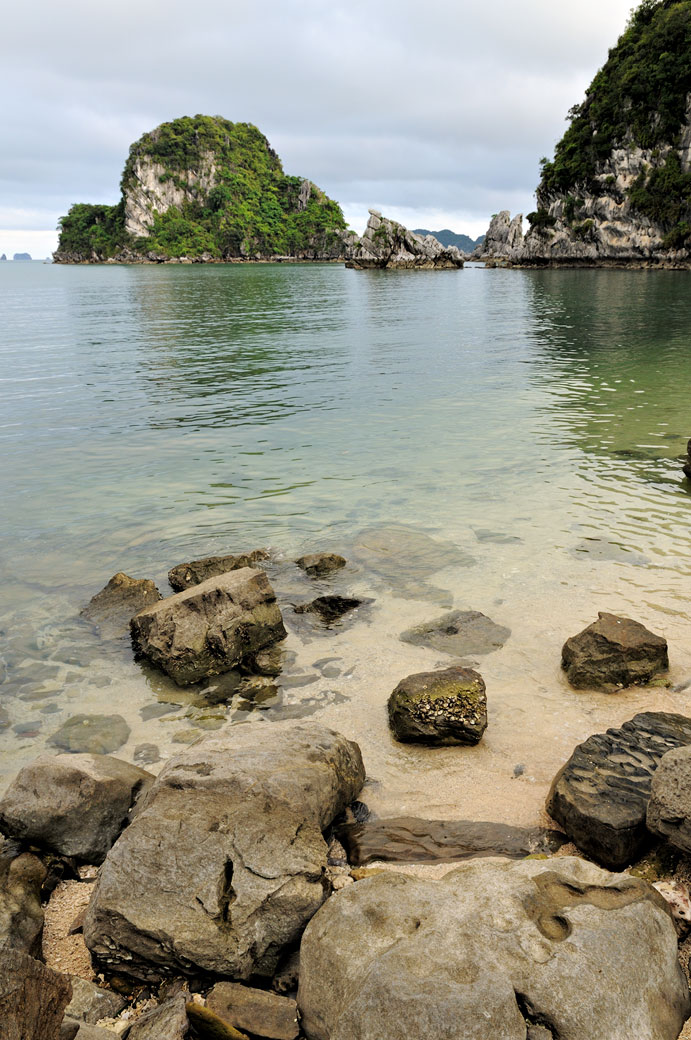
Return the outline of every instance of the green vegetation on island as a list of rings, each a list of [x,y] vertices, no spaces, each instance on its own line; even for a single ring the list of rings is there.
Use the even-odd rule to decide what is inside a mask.
[[[527,216],[533,228],[545,232],[554,222],[547,211],[551,198],[564,195],[572,217],[572,229],[583,239],[589,235],[588,221],[578,222],[582,195],[617,194],[616,178],[606,176],[606,165],[614,149],[641,149],[649,159],[626,195],[633,208],[666,231],[665,246],[679,248],[691,238],[691,172],[684,170],[680,156],[681,136],[687,124],[689,97],[691,93],[691,0],[645,0],[632,13],[626,29],[588,89],[584,101],[570,110],[568,129],[556,147],[553,161],[543,159],[541,180],[537,191],[538,209]]]
[[[121,180],[121,201],[115,206],[77,204],[60,220],[57,259],[103,260],[124,255],[226,259],[242,257],[297,256],[307,253],[325,255],[338,250],[346,225],[340,207],[311,182],[284,173],[281,162],[262,133],[252,124],[230,122],[222,117],[197,116],[179,118],[143,135],[131,148]]]

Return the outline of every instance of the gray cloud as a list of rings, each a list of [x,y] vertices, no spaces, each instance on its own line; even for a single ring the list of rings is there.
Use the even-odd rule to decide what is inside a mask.
[[[632,0],[583,0],[577,5],[555,5],[552,0],[495,0],[490,4],[429,0],[425,6],[411,0],[266,0],[262,3],[216,0],[124,0],[107,8],[83,0],[39,1],[6,14],[0,52],[5,81],[17,87],[15,105],[5,105],[0,124],[5,145],[0,156],[0,227],[46,229],[75,201],[115,201],[128,144],[162,121],[198,111],[256,123],[280,153],[287,171],[309,176],[341,202],[352,219],[362,221],[369,205],[408,216],[415,225],[434,215],[463,231],[463,223],[480,229],[498,207],[530,209],[541,155],[549,153],[564,128],[564,113],[577,101],[624,26]]]

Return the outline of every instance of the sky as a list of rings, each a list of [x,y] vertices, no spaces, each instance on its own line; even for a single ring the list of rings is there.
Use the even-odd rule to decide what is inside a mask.
[[[570,107],[578,101],[625,26],[633,0],[521,0],[297,0],[105,0],[35,0],[6,10],[0,44],[4,102],[0,109],[0,252],[30,251],[35,258],[48,255],[57,245],[56,221],[75,202],[117,202],[119,181],[130,143],[165,120],[201,113],[257,124],[281,156],[286,173],[309,177],[341,204],[349,225],[362,232],[370,206],[409,226],[483,234],[494,211],[526,212],[533,209],[540,157],[552,155]]]

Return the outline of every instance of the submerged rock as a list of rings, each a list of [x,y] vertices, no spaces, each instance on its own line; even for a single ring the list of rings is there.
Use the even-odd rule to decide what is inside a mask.
[[[466,567],[475,563],[475,559],[453,542],[436,538],[417,528],[393,524],[387,524],[363,530],[355,539],[349,555],[370,574],[380,579],[393,589],[396,595],[414,599],[429,599],[443,606],[450,606],[452,602],[451,594],[447,591],[428,584],[427,579],[436,572],[446,568]]]
[[[337,554],[331,553],[315,553],[302,556],[296,560],[296,565],[311,577],[321,577],[329,574],[345,566],[347,562],[345,558]]]
[[[209,676],[229,671],[246,657],[286,637],[286,633],[275,595],[264,571],[248,568],[243,568],[219,575],[165,599],[135,616],[131,622],[131,631],[136,651],[166,672],[180,685],[189,685]]]
[[[207,996],[206,1006],[228,1025],[256,1036],[273,1040],[295,1040],[300,1031],[297,1016],[297,1005],[295,1001],[268,991],[252,988],[238,983],[222,982],[214,986]]]
[[[311,602],[293,607],[296,614],[316,614],[324,624],[330,624],[338,620],[350,611],[355,609],[362,605],[364,601],[360,599],[338,595],[325,595],[317,598]]]
[[[691,719],[677,714],[650,712],[638,714],[619,728],[608,729],[605,733],[595,734],[579,745],[554,779],[547,801],[547,811],[562,827],[571,840],[586,854],[611,869],[620,869],[635,861],[651,841],[646,826],[646,812],[650,795],[652,778],[664,754],[674,748],[691,744]]]
[[[659,672],[667,670],[669,666],[666,640],[648,630],[641,624],[630,619],[599,611],[598,620],[577,635],[567,640],[562,649],[562,667],[566,672],[569,681],[575,688],[603,688],[647,683]]]
[[[561,832],[539,828],[527,829],[490,822],[427,820],[408,817],[397,817],[344,823],[337,826],[337,834],[347,850],[348,860],[353,866],[362,866],[374,860],[409,863],[418,862],[436,863],[499,855],[515,858],[523,858],[530,855],[550,855],[568,840]]]
[[[107,755],[117,750],[127,742],[131,730],[121,715],[91,715],[79,714],[71,717],[48,739],[48,743],[63,750],[75,753],[83,752],[98,755]]]
[[[42,755],[21,770],[0,801],[0,828],[5,834],[38,847],[94,864],[101,863],[109,849],[127,823],[130,812],[140,795],[147,790],[154,778],[151,774],[129,763],[104,755],[81,754]]]
[[[525,1040],[527,1028],[543,1027],[560,1040],[605,1040],[634,1037],[649,1040],[676,1040],[691,1007],[688,986],[677,959],[676,931],[663,900],[647,883],[627,875],[612,875],[576,857],[550,861],[489,859],[468,862],[436,882],[385,872],[351,885],[323,906],[307,927],[301,945],[298,1001],[304,1033],[311,1040],[404,1040],[458,1036],[460,1022],[465,1040]]]
[[[175,566],[168,573],[168,579],[171,586],[176,592],[180,592],[199,584],[211,578],[230,571],[246,568],[253,568],[270,558],[268,549],[260,548],[244,554],[209,557]]]
[[[4,1040],[58,1040],[65,1007],[69,1002],[72,990],[68,977],[52,970],[26,954],[11,950],[0,951],[0,1026]]]
[[[676,847],[686,852],[691,852],[691,746],[682,746],[665,752],[652,779],[650,799],[648,803],[646,819],[648,828],[655,834],[665,838]]]
[[[453,666],[444,670],[414,674],[402,680],[390,696],[388,703],[389,722],[394,735],[398,741],[438,745],[473,745],[479,742],[487,726],[487,702],[484,682],[479,673],[461,666]]]
[[[134,614],[161,599],[161,595],[153,581],[146,579],[134,579],[122,572],[118,572],[99,593],[95,595],[83,610],[82,615],[98,626],[102,636],[109,638],[127,633],[130,620]]]
[[[100,964],[138,978],[156,978],[169,973],[192,974],[199,971],[242,979],[258,974],[270,977],[284,948],[296,943],[307,921],[328,895],[325,880],[327,847],[321,832],[357,796],[365,777],[358,746],[320,725],[275,723],[271,726],[238,726],[203,739],[165,764],[139,812],[105,858],[84,924],[85,942]]]
[[[401,634],[400,639],[410,644],[429,647],[459,657],[467,655],[484,655],[502,647],[510,635],[510,629],[497,624],[479,611],[454,610],[432,621],[414,627]]]
[[[382,216],[378,211],[371,209],[366,229],[361,239],[349,252],[346,267],[358,269],[376,268],[401,269],[421,268],[428,269],[463,268],[464,255],[454,246],[445,247],[431,235],[421,237],[398,223]]]

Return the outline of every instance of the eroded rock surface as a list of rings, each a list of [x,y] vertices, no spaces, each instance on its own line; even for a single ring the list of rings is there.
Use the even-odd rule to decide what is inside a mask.
[[[389,722],[394,735],[399,741],[438,745],[473,745],[479,742],[487,726],[487,702],[484,682],[480,674],[471,669],[460,666],[453,666],[444,670],[414,674],[402,680],[391,694],[388,703]]]
[[[408,269],[412,268],[437,269],[463,267],[464,255],[454,246],[445,247],[431,235],[421,237],[396,222],[384,217],[377,210],[370,210],[368,224],[362,237],[347,254],[346,266],[354,269],[383,268]]]
[[[691,746],[682,746],[666,752],[662,757],[652,779],[650,799],[647,808],[647,826],[654,833],[665,838],[675,846],[687,852],[691,852]]]
[[[134,579],[122,572],[117,572],[99,593],[95,595],[83,610],[82,615],[98,626],[102,636],[109,638],[127,633],[130,619],[140,610],[160,600],[162,596],[153,581],[146,579]]]
[[[357,796],[365,777],[358,746],[320,725],[276,723],[270,726],[244,725],[205,738],[168,762],[154,782],[138,815],[114,845],[104,863],[83,925],[86,944],[101,963],[136,977],[155,978],[167,973],[204,971],[240,979],[272,973],[284,947],[294,943],[329,891],[325,879],[327,847],[321,832]]]
[[[651,632],[638,622],[604,612],[598,612],[598,620],[576,635],[567,640],[562,649],[562,666],[571,685],[577,688],[603,688],[647,683],[659,673],[668,669],[669,665],[666,639]]]
[[[610,874],[576,857],[551,861],[490,859],[470,862],[435,882],[386,872],[358,882],[328,901],[308,925],[301,946],[298,1003],[308,1040],[408,1040],[458,1036],[461,1022],[464,1040],[525,1040],[527,1029],[541,1027],[560,1040],[675,1040],[689,1011],[689,990],[677,959],[676,932],[663,900],[646,882],[624,875]]]
[[[195,683],[206,677],[227,672],[248,656],[284,638],[286,633],[275,595],[265,573],[258,569],[243,568],[221,574],[170,597],[136,615],[131,622],[132,637],[137,652],[165,671],[180,685]]]
[[[183,591],[211,578],[230,571],[246,568],[254,568],[271,557],[268,549],[260,548],[245,554],[214,556],[178,565],[172,568],[168,573],[168,579],[171,586],[176,592]]]
[[[71,977],[72,997],[66,1009],[66,1016],[80,1022],[95,1024],[101,1019],[109,1017],[116,1017],[125,1006],[126,1000],[116,992],[102,988],[94,983],[78,977]]]
[[[71,997],[71,986],[68,977],[52,970],[26,954],[11,950],[0,951],[0,1034],[3,1040],[58,1040],[64,1010]]]
[[[590,737],[576,748],[570,758],[554,779],[547,801],[547,810],[579,848],[606,867],[619,869],[636,860],[651,840],[646,825],[646,814],[653,776],[664,754],[674,748],[691,744],[691,719],[676,713],[640,713],[621,726]]]
[[[47,869],[39,858],[27,852],[18,854],[19,848],[11,842],[0,842],[0,950],[13,950],[40,958],[44,916],[41,900],[41,889],[47,875]]]
[[[152,774],[126,762],[104,755],[42,755],[21,770],[0,801],[0,830],[11,837],[65,856],[73,856],[88,863],[101,863],[107,852],[126,824],[131,810],[140,794],[145,791],[153,780]]]

